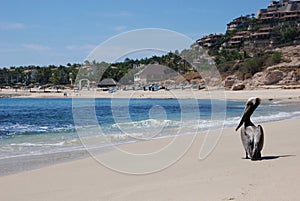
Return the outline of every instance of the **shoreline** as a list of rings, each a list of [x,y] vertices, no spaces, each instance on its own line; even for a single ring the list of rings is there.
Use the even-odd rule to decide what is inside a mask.
[[[0,163],[2,167],[0,171],[0,177],[7,176],[15,174],[18,174],[23,172],[30,171],[42,168],[79,160],[85,158],[91,157],[91,155],[84,146],[86,145],[80,144],[83,147],[72,150],[65,151],[44,153],[33,155],[26,155],[14,156],[6,158],[1,158]],[[185,133],[172,136],[169,135],[151,138],[150,140],[144,140],[146,141],[167,140],[178,137],[182,136],[193,135],[204,135],[208,132],[218,132],[223,129],[230,130],[235,130],[235,125],[213,128],[192,134]],[[114,144],[114,145],[100,147],[96,148],[97,152],[101,153],[109,151],[113,147],[118,146],[124,146],[137,143],[141,143],[144,141],[142,140],[133,141],[129,140],[131,141],[126,141]],[[296,119],[300,119],[300,118],[296,117],[288,119],[282,120],[271,120],[261,124],[277,123],[275,122],[290,121]]]
[[[272,88],[267,89],[243,90],[240,91],[220,90],[215,90],[213,89],[209,91],[208,90],[182,89],[171,90],[167,91],[163,90],[155,91],[156,92],[138,90],[134,91],[126,91],[120,90],[116,92],[112,93],[105,92],[101,91],[81,91],[77,92],[69,91],[63,91],[60,93],[31,93],[24,91],[15,92],[12,90],[2,90],[0,93],[0,97],[5,98],[114,98],[124,98],[147,99],[211,99],[242,100],[246,101],[250,97],[260,97],[264,101],[294,102],[300,102],[300,89],[292,89]],[[65,92],[68,96],[63,96]]]
[[[294,104],[300,102],[300,89],[293,90],[273,89],[260,89],[262,90],[240,91],[225,91],[226,100],[245,101],[250,97],[255,96],[261,97],[263,101],[267,102],[271,101],[275,103],[290,103]],[[83,95],[78,98],[123,98],[129,97],[136,98],[163,98],[168,99],[172,97],[169,95],[176,95],[185,98],[191,98],[191,94],[195,95],[196,94],[195,98],[207,99],[211,98],[209,91],[200,90],[175,90],[173,91],[166,91],[169,93],[167,94],[163,91],[152,92],[146,91],[119,91],[115,94],[111,94],[106,92],[102,92],[98,93],[98,96],[92,96],[91,92],[83,91]],[[12,173],[18,173],[24,170],[28,170],[35,169],[40,167],[37,161],[41,161],[43,167],[48,165],[52,165],[52,161],[56,161],[64,163],[64,157],[62,152],[62,157],[57,153],[51,153],[46,157],[50,157],[50,161],[43,161],[42,156],[44,155],[39,155],[33,156],[32,160],[35,160],[33,164],[30,164],[26,158],[30,158],[31,157],[21,158],[8,158],[1,161],[6,164],[8,168],[4,168],[0,173],[0,177],[2,175],[7,175]],[[54,97],[50,96],[30,96],[30,98],[65,98],[67,97],[63,97],[63,93],[55,94]],[[80,151],[84,152],[85,150],[70,152],[69,157],[70,155],[71,160],[77,160],[76,154],[81,155]],[[17,160],[22,163],[24,167],[20,167],[12,166],[11,173],[8,166],[11,164],[17,164]],[[25,96],[18,96],[14,98],[28,98]],[[219,93],[218,91],[212,91],[212,93],[216,92]],[[271,121],[272,122],[276,122],[279,120]],[[148,93],[149,97],[145,97]],[[131,92],[134,92],[133,96]],[[44,95],[43,93],[38,95]],[[68,98],[72,98],[70,95]],[[272,97],[268,99],[267,97]],[[224,91],[221,91],[222,94]],[[66,152],[67,155],[69,152]]]
[[[300,119],[263,123],[266,139],[263,154],[263,160],[255,162],[243,159],[244,153],[239,134],[231,128],[224,129],[220,140],[214,151],[205,159],[199,161],[198,156],[205,134],[199,133],[188,152],[178,161],[173,165],[161,171],[151,174],[136,176],[119,173],[106,168],[90,157],[64,162],[27,171],[0,177],[0,184],[2,188],[2,196],[4,200],[54,200],[58,198],[66,200],[139,200],[146,197],[150,200],[196,200],[204,198],[210,200],[260,200],[262,197],[267,200],[297,200],[300,194],[297,190],[300,183],[300,178],[296,177],[300,164],[298,158],[300,154],[298,143],[300,139],[297,129]],[[171,141],[167,138],[119,145],[120,149],[134,153],[147,152],[165,145]],[[289,131],[284,130],[288,127]]]

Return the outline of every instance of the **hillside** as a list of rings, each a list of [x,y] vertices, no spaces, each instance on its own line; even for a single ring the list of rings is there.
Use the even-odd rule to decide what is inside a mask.
[[[256,16],[254,14],[238,17],[227,24],[227,30],[225,34],[211,34],[198,40],[193,44],[193,48],[198,49],[206,49],[215,62],[224,80],[223,84],[227,89],[240,90],[245,88],[249,89],[265,85],[299,85],[300,64],[300,1],[284,0],[279,1],[271,1],[267,8],[258,10]]]
[[[238,73],[235,73],[226,77],[223,82],[224,87],[228,89],[237,90],[248,89],[252,89],[260,87],[265,88],[276,87],[287,88],[285,89],[292,88],[299,88],[300,82],[300,45],[296,46],[291,46],[280,48],[274,49],[274,51],[282,53],[282,60],[277,64],[266,67],[260,71],[255,73],[254,75],[250,77],[245,79],[241,79],[238,75]]]

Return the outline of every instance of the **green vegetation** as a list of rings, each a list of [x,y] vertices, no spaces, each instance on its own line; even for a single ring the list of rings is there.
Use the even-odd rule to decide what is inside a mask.
[[[65,66],[60,65],[60,66],[51,65],[42,67],[38,66],[26,66],[6,68],[0,69],[0,86],[47,86],[51,85],[55,86],[64,85],[78,84],[79,80],[84,79],[88,79],[96,83],[100,82],[100,79],[111,78],[123,84],[133,84],[133,76],[142,69],[140,68],[145,65],[158,63],[167,66],[171,69],[184,75],[186,73],[195,71],[188,61],[197,61],[194,67],[201,71],[210,69],[213,63],[207,59],[205,50],[200,51],[192,49],[188,50],[183,50],[180,55],[170,52],[167,54],[160,56],[153,56],[149,58],[144,58],[139,60],[126,58],[123,62],[118,62],[111,64],[103,62],[89,61],[85,61],[84,64],[68,64]],[[241,53],[235,50],[223,50],[216,53],[211,50],[208,54],[216,54],[215,58],[215,62],[221,74],[225,75],[234,73],[238,74],[240,78],[245,79],[264,69],[265,67],[279,63],[282,59],[282,54],[279,52],[262,52],[251,57],[247,54],[245,52]]]
[[[216,54],[215,55],[215,61],[217,65],[230,61],[232,61],[244,59],[248,57],[248,55],[246,54],[242,54],[239,52],[235,50],[223,50],[221,51]]]
[[[127,58],[122,62],[118,62],[111,64],[103,62],[89,61],[85,61],[84,64],[68,64],[65,66],[60,65],[60,66],[51,65],[42,67],[38,66],[25,66],[6,68],[0,69],[0,86],[13,86],[17,85],[22,86],[32,86],[55,85],[53,86],[76,84],[82,79],[88,79],[96,83],[100,82],[100,79],[111,78],[117,81],[121,81],[128,84],[133,83],[134,74],[141,70],[139,66],[158,63],[167,66],[172,69],[183,74],[185,74],[192,67],[183,57],[171,52],[161,56],[153,56],[150,58],[144,58],[139,60],[135,59],[135,60]],[[185,58],[192,59],[197,53],[193,50],[184,50],[183,54]]]
[[[78,71],[78,67],[82,64],[67,64],[67,66],[59,66],[51,65],[42,67],[38,66],[22,66],[18,67],[4,68],[0,69],[0,86],[13,86],[17,84],[25,86],[34,85],[63,85],[70,84],[71,80],[74,82]]]
[[[221,73],[226,75],[228,74],[237,73],[238,77],[241,79],[247,79],[253,76],[254,74],[263,70],[267,67],[273,65],[280,63],[282,59],[282,53],[278,52],[275,52],[269,51],[267,52],[261,52],[257,54],[251,58],[248,57],[243,59],[244,60],[234,61],[225,62],[223,63],[218,65],[218,68]]]
[[[281,34],[280,42],[284,44],[288,44],[293,43],[296,39],[300,37],[300,33],[296,27],[297,26],[291,26],[293,27],[287,26],[284,26],[280,27],[280,36]]]

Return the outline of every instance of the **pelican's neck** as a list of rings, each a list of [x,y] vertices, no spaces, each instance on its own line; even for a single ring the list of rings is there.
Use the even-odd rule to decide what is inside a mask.
[[[261,102],[256,102],[253,106],[248,112],[248,114],[247,114],[244,122],[245,126],[245,127],[250,126],[254,126],[254,123],[250,120],[252,119],[250,119],[252,115],[260,103]]]
[[[252,126],[254,126],[254,123],[251,121],[250,116],[246,118],[244,124],[245,127]]]

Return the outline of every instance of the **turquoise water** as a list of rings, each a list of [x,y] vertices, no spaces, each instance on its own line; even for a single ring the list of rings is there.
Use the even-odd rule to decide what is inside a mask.
[[[235,127],[238,123],[240,116],[244,109],[244,101],[224,101],[196,100],[156,99],[76,99],[75,103],[72,99],[0,99],[0,159],[22,156],[38,155],[84,149],[76,129],[88,129],[96,124],[101,132],[97,137],[97,144],[100,146],[106,146],[107,138],[114,143],[122,143],[140,140],[205,131],[211,129],[218,129],[224,127]],[[260,123],[300,117],[300,104],[285,104],[270,102],[264,102],[253,115],[253,122]],[[87,132],[85,137],[95,137],[95,133],[91,135]],[[221,110],[224,105],[226,110]]]

